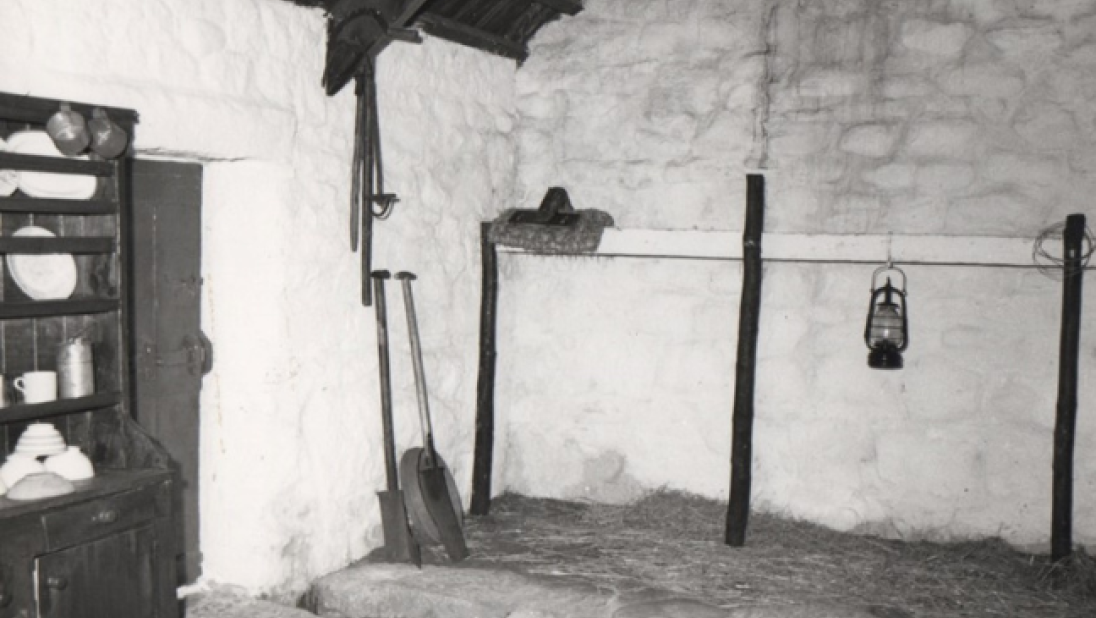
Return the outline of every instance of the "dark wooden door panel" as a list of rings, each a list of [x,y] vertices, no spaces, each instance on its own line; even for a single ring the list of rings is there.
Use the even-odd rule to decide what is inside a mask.
[[[180,520],[178,546],[183,553],[178,568],[182,582],[192,582],[200,575],[198,482],[199,478],[199,402],[203,370],[208,369],[210,351],[200,327],[201,270],[201,204],[202,166],[188,163],[136,160],[132,166],[133,256],[130,281],[133,303],[131,310],[134,325],[132,374],[134,412],[139,423],[169,451],[179,476],[176,516]]]
[[[39,617],[46,618],[151,618],[160,615],[161,597],[165,591],[158,589],[155,569],[157,546],[155,528],[151,525],[42,556],[37,561],[38,579]]]

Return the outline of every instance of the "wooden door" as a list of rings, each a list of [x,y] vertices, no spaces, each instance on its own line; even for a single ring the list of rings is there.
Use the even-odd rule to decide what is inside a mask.
[[[198,164],[137,160],[131,165],[132,215],[131,228],[132,248],[130,273],[133,359],[132,368],[133,404],[135,419],[168,450],[178,475],[175,513],[180,535],[175,544],[182,552],[176,568],[182,582],[191,583],[200,575],[199,524],[199,402],[202,377],[209,368],[212,352],[200,328],[201,266],[201,200],[202,168]]]
[[[168,582],[158,582],[156,528],[150,525],[42,556],[36,561],[39,618],[164,618],[164,595],[171,591],[159,589]]]

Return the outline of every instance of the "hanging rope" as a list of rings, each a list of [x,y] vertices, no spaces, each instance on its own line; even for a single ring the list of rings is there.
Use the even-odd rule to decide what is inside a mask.
[[[1065,274],[1073,274],[1076,270],[1066,273],[1066,263],[1077,263],[1076,269],[1083,270],[1088,266],[1091,258],[1096,251],[1096,237],[1091,228],[1086,225],[1084,240],[1087,246],[1081,255],[1069,259],[1065,256],[1061,255],[1066,224],[1062,222],[1043,229],[1035,240],[1032,251],[1032,261],[1043,275],[1055,280],[1061,280]],[[1052,241],[1057,250],[1055,253],[1047,248],[1047,244]]]

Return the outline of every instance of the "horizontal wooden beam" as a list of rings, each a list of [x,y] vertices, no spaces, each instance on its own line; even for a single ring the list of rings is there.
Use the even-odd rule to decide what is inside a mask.
[[[30,318],[57,315],[87,315],[107,312],[117,310],[120,304],[117,299],[64,299],[60,300],[16,302],[6,302],[0,305],[0,319]]]
[[[118,201],[110,199],[96,199],[90,200],[5,197],[0,199],[0,212],[44,214],[72,214],[85,215],[112,214],[119,211]]]
[[[76,101],[65,101],[57,99],[49,99],[4,93],[0,93],[0,115],[6,119],[14,120],[36,124],[45,124],[51,116],[59,110],[60,103],[65,102],[69,103],[72,110],[79,112],[87,118],[91,117],[92,111],[96,108],[102,108],[113,121],[121,125],[128,130],[132,130],[133,125],[138,122],[138,115],[134,110],[107,106],[94,105]]]
[[[32,254],[36,255],[49,254],[100,254],[113,253],[116,247],[114,237],[17,237],[9,236],[0,238],[0,253],[7,254]]]
[[[114,162],[66,158],[58,156],[31,155],[0,152],[0,169],[57,173],[78,174],[100,176],[109,176],[115,172]]]
[[[1033,239],[997,237],[963,237],[928,235],[844,235],[765,233],[763,237],[764,260],[776,261],[883,264],[890,258],[896,265],[909,264],[972,266],[1034,266],[1031,256]],[[648,230],[611,228],[605,230],[599,248],[590,256],[733,260],[742,260],[741,231]],[[499,245],[499,251],[514,253],[538,253]]]
[[[392,27],[405,28],[414,16],[422,7],[427,0],[405,0],[401,5],[399,11],[389,25]]]
[[[582,11],[583,9],[582,3],[576,0],[533,0],[537,3],[543,6],[554,10],[561,13],[573,16]]]
[[[29,420],[87,411],[109,407],[117,405],[121,402],[121,395],[117,392],[108,392],[104,393],[97,393],[84,397],[58,400],[34,404],[16,404],[0,409],[0,422],[5,423]]]
[[[439,15],[427,12],[419,16],[416,21],[427,33],[452,42],[523,62],[529,55],[528,47],[500,36],[476,29]]]

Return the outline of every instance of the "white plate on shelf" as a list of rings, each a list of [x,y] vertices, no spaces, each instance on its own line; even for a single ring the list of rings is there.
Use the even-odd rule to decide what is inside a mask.
[[[0,196],[6,197],[12,195],[18,187],[18,173],[13,170],[4,170],[0,169]],[[0,152],[8,150],[7,142],[3,139],[0,139]]]
[[[94,196],[97,186],[97,180],[95,176],[21,171],[16,173],[18,188],[31,197],[69,199],[86,199]],[[43,131],[21,131],[11,134],[7,139],[7,150],[12,153],[60,157],[65,157],[55,146],[48,134]],[[86,161],[87,156],[69,157]]]
[[[7,255],[6,262],[12,279],[25,294],[34,300],[55,300],[69,298],[75,289],[78,279],[77,268],[73,256],[69,254],[12,254]],[[34,226],[27,226],[16,231],[12,236],[55,237],[53,233],[46,229]]]

